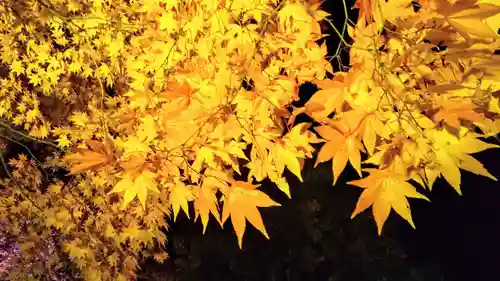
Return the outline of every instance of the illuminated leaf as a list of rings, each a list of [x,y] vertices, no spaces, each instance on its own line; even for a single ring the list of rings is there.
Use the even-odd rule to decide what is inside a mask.
[[[316,166],[320,163],[325,162],[333,158],[332,166],[334,177],[334,184],[336,183],[339,176],[345,168],[348,160],[351,163],[361,177],[361,161],[360,152],[365,150],[356,135],[345,134],[339,130],[327,125],[323,126],[317,127],[314,129],[327,141],[323,146],[318,154],[315,166]]]
[[[215,179],[207,178],[203,183],[195,197],[194,204],[195,214],[195,219],[200,217],[203,227],[203,233],[205,233],[208,224],[209,218],[209,214],[211,213],[221,225],[220,214],[218,210],[217,198],[216,197],[213,189],[210,183],[214,184]]]
[[[371,173],[368,177],[358,180],[348,182],[348,184],[355,185],[364,188],[352,216],[353,217],[367,209],[368,207],[372,206],[373,213],[378,229],[379,236],[391,210],[392,208],[414,228],[416,227],[413,222],[407,197],[412,198],[416,198],[428,200],[425,196],[417,192],[415,188],[410,183],[406,182],[407,178],[403,175],[382,170],[370,169],[366,169]]]
[[[442,2],[440,11],[445,17],[450,24],[452,26],[465,37],[467,38],[471,35],[489,38],[494,38],[498,37],[497,33],[484,21],[486,19],[500,13],[500,6],[486,3],[477,3],[477,0],[467,1],[460,1],[454,4],[446,3],[442,0],[440,1]]]
[[[262,207],[281,206],[274,201],[267,195],[257,189],[258,186],[245,182],[235,181],[228,190],[223,206],[222,223],[223,223],[231,216],[231,221],[237,235],[239,247],[242,248],[242,241],[245,230],[247,220],[267,238],[269,239],[269,237],[264,226],[263,221],[257,207]]]
[[[188,202],[194,199],[193,191],[190,187],[185,185],[181,181],[170,186],[170,199],[174,215],[174,222],[181,208],[189,219],[189,209]]]
[[[134,178],[133,180],[129,174],[125,174],[125,175],[113,188],[108,194],[122,192],[124,192],[124,200],[122,208],[126,208],[127,205],[137,196],[139,200],[144,209],[146,208],[146,200],[149,190],[159,193],[159,192],[155,178],[156,178],[156,174],[146,171]]]
[[[69,162],[73,164],[70,170],[70,174],[75,174],[91,169],[96,170],[104,166],[109,163],[112,159],[112,152],[110,147],[102,143],[93,140],[89,140],[88,142],[92,150],[86,149],[81,152],[66,156],[64,159]]]

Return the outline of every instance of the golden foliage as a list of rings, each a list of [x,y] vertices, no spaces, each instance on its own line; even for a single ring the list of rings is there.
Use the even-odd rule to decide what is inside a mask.
[[[374,165],[369,176],[349,183],[364,188],[353,216],[372,206],[379,234],[392,208],[414,227],[407,197],[426,199],[409,181],[413,180],[429,190],[440,175],[460,194],[460,168],[496,180],[471,154],[498,146],[479,140],[500,133],[500,57],[494,51],[500,48],[498,5],[489,1],[441,0],[358,0],[355,7],[360,8],[359,21],[335,31],[350,52],[350,70],[334,72],[331,61],[339,56],[340,45],[335,56],[328,60],[326,44],[316,42],[327,35],[321,33],[320,21],[330,23],[329,14],[322,11],[317,1],[287,0],[246,1],[178,0],[139,1],[11,0],[0,4],[0,67],[7,66],[7,73],[0,75],[0,116],[7,131],[51,147],[50,156],[38,164],[24,156],[9,162],[8,177],[2,180],[2,217],[10,222],[10,231],[22,241],[31,241],[35,232],[44,240],[54,230],[61,244],[47,268],[69,256],[86,280],[133,280],[139,261],[148,255],[162,261],[168,254],[155,251],[166,242],[164,216],[172,213],[174,221],[182,210],[189,218],[191,204],[205,231],[211,216],[222,226],[230,217],[241,248],[247,220],[268,238],[258,207],[279,206],[254,183],[269,179],[290,198],[285,169],[302,181],[303,160],[314,157],[312,144],[325,142],[317,154],[316,165],[331,160],[335,184],[349,161],[361,178],[364,164]],[[298,87],[307,81],[316,84],[320,89],[302,108],[290,105],[298,99]],[[321,125],[294,122],[299,114],[306,114]],[[69,174],[62,178],[48,172],[68,168]],[[29,216],[28,227],[18,224]],[[353,43],[345,40],[348,31]],[[235,179],[247,175],[247,181]]]

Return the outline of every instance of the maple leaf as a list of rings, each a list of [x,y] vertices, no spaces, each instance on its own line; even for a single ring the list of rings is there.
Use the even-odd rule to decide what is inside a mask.
[[[269,174],[269,171],[276,170],[275,165],[272,165],[270,157],[265,157],[268,155],[266,155],[261,159],[257,157],[258,156],[252,157],[252,161],[249,162],[246,166],[246,167],[250,169],[248,176],[248,180],[252,177],[256,179],[257,181],[261,181],[266,178]],[[251,151],[256,152],[256,148]]]
[[[136,153],[129,156],[131,157],[124,159],[120,162],[121,169],[122,167],[126,173],[130,174],[132,178],[134,178],[147,168],[147,166],[146,155],[142,153]]]
[[[13,62],[10,67],[11,68],[11,72],[14,73],[19,74],[23,74],[25,69],[23,66],[21,61],[17,60]]]
[[[137,134],[138,138],[144,143],[148,143],[152,141],[157,135],[156,123],[153,116],[149,115],[144,116],[146,117],[140,118],[141,122],[141,123],[138,129]]]
[[[460,123],[459,118],[461,119],[468,120],[474,122],[480,122],[484,120],[482,116],[473,109],[477,108],[473,104],[456,102],[446,101],[446,100],[441,102],[442,108],[434,115],[434,119],[436,122],[445,121],[449,125],[457,129],[460,129]]]
[[[108,139],[105,139],[104,143],[92,140],[87,141],[87,143],[91,149],[84,149],[82,152],[69,155],[63,158],[64,160],[70,162],[72,166],[69,174],[72,175],[91,169],[96,170],[106,165],[111,162],[113,157],[112,150],[112,141]]]
[[[169,254],[166,252],[163,252],[159,253],[155,253],[153,256],[154,260],[159,263],[162,264],[167,260],[169,259]]]
[[[128,204],[137,196],[144,209],[146,208],[146,200],[149,190],[159,193],[159,192],[155,178],[156,178],[156,174],[149,171],[144,171],[136,177],[132,178],[130,174],[126,174],[113,188],[108,194],[116,193],[120,192],[124,192],[124,201],[122,207],[124,210]]]
[[[128,137],[126,141],[122,142],[120,145],[124,150],[124,155],[131,155],[135,153],[147,153],[150,149],[147,143],[143,142],[140,138],[134,135],[132,135]]]
[[[127,110],[129,111],[123,113],[119,116],[117,118],[119,122],[119,123],[116,129],[120,131],[130,132],[129,133],[134,131],[135,124],[137,119],[136,112],[133,110]]]
[[[230,188],[227,191],[226,197],[224,200],[222,218],[222,223],[224,223],[230,215],[232,224],[238,238],[239,247],[242,248],[242,241],[245,230],[247,220],[267,238],[269,238],[257,207],[263,207],[280,206],[280,204],[274,201],[267,195],[261,191],[257,190],[258,186],[247,182],[239,181],[233,181]]]
[[[181,208],[189,219],[189,211],[188,202],[194,199],[193,191],[190,187],[181,182],[177,182],[169,186],[170,194],[170,200],[174,215],[174,222]]]
[[[89,253],[88,249],[83,248],[78,244],[80,244],[80,240],[78,238],[75,240],[70,241],[72,242],[68,242],[63,245],[66,251],[67,250],[70,254],[70,255],[79,259],[82,259],[89,254]]]
[[[159,29],[162,30],[166,30],[169,32],[175,31],[177,29],[177,25],[178,23],[174,17],[176,15],[171,11],[167,11],[166,13],[162,14],[159,20]]]
[[[377,114],[369,114],[365,120],[363,135],[363,142],[367,150],[368,154],[373,154],[376,145],[377,139],[377,135],[386,138],[390,137],[390,132],[383,122],[378,118]]]
[[[316,120],[321,122],[329,116],[333,112],[341,112],[346,98],[348,99],[348,94],[344,89],[346,85],[342,81],[331,79],[333,80],[324,80],[316,82],[317,85],[320,89],[306,102],[304,111],[310,116]]]
[[[409,17],[415,13],[413,7],[413,0],[395,0],[385,1],[375,0],[371,0],[372,4],[372,11],[375,22],[381,27],[384,25],[385,21],[394,22],[400,18],[405,18]]]
[[[353,7],[354,8],[358,8],[359,10],[359,17],[360,19],[364,17],[364,20],[368,23],[372,22],[373,14],[373,9],[375,2],[374,0],[356,0],[356,2]]]
[[[58,147],[63,148],[69,147],[72,143],[71,141],[66,134],[64,134],[58,137],[60,138],[57,139],[58,145]],[[14,124],[16,123],[14,122],[13,122]]]
[[[80,112],[76,111],[77,112],[73,112],[72,116],[70,117],[70,121],[74,123],[75,125],[80,127],[84,127],[88,124],[89,120],[89,119],[88,115],[84,112]]]
[[[473,173],[487,177],[496,181],[497,179],[487,171],[481,163],[468,154],[476,153],[491,148],[498,148],[498,145],[490,144],[476,138],[480,135],[469,132],[463,135],[463,127],[461,131],[462,135],[458,137],[448,132],[447,130],[433,131],[428,132],[428,137],[433,140],[433,147],[437,164],[438,164],[436,169],[437,175],[441,174],[451,186],[455,189],[457,193],[461,194],[460,186],[461,182],[461,174],[459,168],[469,171]]]
[[[116,58],[121,52],[124,46],[124,38],[122,32],[118,32],[117,36],[110,41],[107,47],[107,50],[110,57]]]
[[[325,125],[314,128],[327,142],[322,147],[318,154],[316,162],[314,166],[316,167],[319,163],[325,162],[333,158],[332,164],[332,168],[334,176],[334,184],[336,184],[337,179],[344,169],[348,160],[352,165],[361,177],[361,160],[360,151],[365,152],[364,148],[360,141],[356,132],[351,133],[347,130],[333,127],[329,125]],[[336,122],[333,122],[334,125],[340,123]]]
[[[303,179],[301,175],[301,166],[300,162],[297,157],[299,155],[292,150],[287,148],[282,145],[277,145],[274,150],[276,154],[273,160],[276,166],[278,171],[283,171],[285,166],[303,183]]]
[[[385,170],[370,169],[366,169],[370,174],[368,177],[358,180],[347,182],[349,184],[364,188],[364,190],[361,194],[351,218],[362,212],[372,205],[373,214],[377,225],[379,235],[381,234],[383,226],[390,213],[392,208],[414,228],[415,226],[413,222],[407,197],[429,200],[428,198],[416,191],[416,188],[407,182],[407,177],[404,175]]]
[[[112,254],[107,257],[107,259],[108,263],[112,266],[117,266],[119,261],[119,257],[118,252],[117,254],[116,252]]]
[[[484,21],[488,18],[500,14],[500,6],[487,3],[477,3],[477,0],[462,0],[451,3],[446,0],[437,0],[437,12],[443,15],[447,22],[461,34],[465,39],[470,39],[470,35],[487,38],[497,38],[498,36],[496,32]]]
[[[307,12],[304,6],[299,3],[291,3],[286,5],[280,10],[278,14],[280,27],[285,30],[288,25],[292,25],[292,29],[297,28],[305,23],[310,22],[311,17]]]
[[[195,217],[195,221],[199,216],[203,226],[203,235],[205,232],[208,224],[209,218],[209,214],[211,213],[221,225],[220,214],[218,210],[216,194],[212,187],[217,183],[213,182],[217,180],[209,177],[205,179],[202,185],[198,190],[197,196],[194,201]]]
[[[167,84],[167,88],[160,96],[165,98],[171,100],[179,98],[183,98],[186,99],[185,103],[182,105],[187,106],[188,106],[190,102],[190,100],[193,94],[196,90],[192,88],[191,87],[188,83],[184,82],[180,83],[176,81],[168,81]]]

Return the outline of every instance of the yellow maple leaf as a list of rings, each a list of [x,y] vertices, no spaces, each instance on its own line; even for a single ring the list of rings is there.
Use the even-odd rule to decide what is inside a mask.
[[[487,171],[481,163],[468,154],[476,153],[491,148],[498,148],[498,145],[490,144],[477,139],[479,135],[469,132],[460,136],[456,136],[443,129],[439,131],[429,131],[427,134],[429,138],[433,140],[433,147],[436,159],[437,165],[436,169],[456,191],[457,193],[461,194],[460,186],[461,182],[461,177],[460,168],[485,177],[495,180],[498,180]]]
[[[319,163],[325,162],[333,158],[332,167],[334,178],[334,185],[345,167],[348,159],[361,178],[361,159],[360,152],[365,152],[363,145],[361,143],[356,133],[352,134],[339,128],[334,128],[328,125],[325,125],[314,128],[327,142],[322,147],[318,154],[316,162],[314,166],[316,167]]]
[[[347,94],[345,91],[345,84],[343,83],[338,79],[329,79],[316,82],[320,90],[315,93],[307,102],[305,105],[305,112],[310,116],[316,120],[321,122],[329,116],[333,112],[341,112]]]
[[[297,153],[286,147],[282,145],[278,145],[274,148],[276,153],[273,161],[276,166],[278,171],[283,171],[285,165],[302,183],[303,181],[301,174],[301,165],[297,157]]]
[[[200,171],[203,164],[204,162],[208,167],[216,166],[216,164],[214,156],[214,152],[215,152],[213,148],[209,146],[202,146],[199,150],[196,156],[196,158],[191,167],[197,171]]]
[[[133,135],[128,137],[126,141],[120,144],[121,147],[125,150],[124,153],[126,155],[130,155],[138,152],[145,153],[149,152],[150,149],[148,144],[142,141],[139,137]]]
[[[72,242],[67,242],[64,244],[64,248],[68,251],[71,256],[77,258],[77,259],[81,259],[88,255],[89,254],[89,250],[80,246],[80,242],[81,243],[79,238],[76,239],[71,241]]]
[[[275,179],[271,179],[277,186],[282,192],[286,194],[288,198],[291,198],[290,188],[288,183],[285,177],[279,177]]]
[[[293,29],[305,24],[310,23],[312,17],[308,14],[305,7],[299,3],[291,3],[286,5],[280,10],[278,14],[280,27],[284,30],[289,26]]]
[[[373,154],[377,141],[377,135],[384,137],[390,136],[390,132],[384,124],[378,117],[376,113],[368,115],[365,121],[363,136],[363,142],[367,150],[368,154]]]
[[[137,132],[138,139],[146,143],[148,143],[155,139],[157,135],[157,131],[156,129],[157,125],[153,116],[151,115],[146,115],[145,117],[141,118],[140,119],[141,123]]]
[[[75,111],[70,118],[70,121],[74,123],[75,125],[80,127],[84,127],[88,125],[89,119],[88,115],[84,112]]]
[[[364,189],[358,201],[355,209],[351,217],[352,218],[372,206],[373,213],[377,226],[379,235],[381,234],[383,226],[390,213],[392,208],[414,228],[415,226],[413,222],[407,197],[429,200],[428,198],[416,191],[415,187],[408,183],[405,175],[395,173],[391,171],[372,169],[366,169],[370,174],[368,177],[358,180],[348,182],[348,184],[358,186]]]
[[[446,0],[437,0],[437,12],[443,15],[447,22],[461,34],[464,38],[469,39],[471,35],[479,37],[490,38],[497,38],[498,35],[485,20],[490,17],[500,14],[500,6],[494,4],[484,3],[480,3],[476,0],[464,1],[456,1],[455,3],[451,3]]]
[[[170,194],[170,203],[172,207],[174,216],[174,222],[181,208],[189,219],[189,211],[188,202],[194,199],[193,191],[190,187],[181,182],[177,182],[169,186]]]
[[[113,58],[116,58],[121,52],[124,47],[124,38],[122,32],[118,32],[115,37],[111,40],[110,39],[109,43],[107,47],[108,55]]]
[[[25,70],[25,67],[24,69],[22,61],[16,60],[11,64],[10,69],[11,67],[11,72],[17,74],[23,74]]]
[[[160,16],[159,23],[159,29],[162,30],[166,30],[167,32],[171,32],[176,30],[177,28],[177,20],[176,22],[174,12],[170,11],[167,11]]]
[[[124,192],[124,202],[121,208],[126,208],[127,205],[137,196],[144,209],[146,208],[146,201],[149,190],[159,193],[157,186],[156,178],[156,174],[149,171],[145,171],[140,174],[134,179],[127,173],[114,187],[108,194],[116,193],[120,192]]]

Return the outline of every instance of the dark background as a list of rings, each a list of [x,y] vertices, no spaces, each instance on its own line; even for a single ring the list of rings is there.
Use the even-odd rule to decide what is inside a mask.
[[[148,260],[139,276],[140,280],[224,281],[229,280],[248,281],[291,281],[299,280],[338,281],[437,281],[452,280],[490,281],[500,280],[500,240],[500,204],[496,203],[500,196],[500,186],[497,182],[462,171],[462,196],[458,195],[443,179],[439,179],[431,192],[421,191],[430,198],[431,203],[420,200],[410,200],[413,216],[417,229],[413,230],[407,223],[393,212],[385,226],[382,236],[378,236],[370,209],[351,220],[350,216],[361,192],[359,188],[344,183],[358,178],[349,164],[336,185],[332,186],[331,162],[312,168],[313,159],[305,163],[303,174],[304,184],[288,173],[291,188],[292,200],[287,199],[276,187],[268,183],[263,185],[264,191],[283,206],[272,208],[262,208],[261,212],[271,240],[267,240],[248,223],[243,243],[243,250],[238,249],[237,240],[229,219],[222,230],[216,223],[210,223],[204,236],[200,221],[194,223],[181,213],[175,223],[170,222],[168,247],[170,259],[161,265]],[[500,150],[490,150],[474,155],[495,177],[500,178],[500,170],[497,165],[500,154]],[[331,0],[324,3],[323,9],[332,14],[336,26],[340,29],[345,21],[342,0]],[[327,40],[329,53],[333,55],[340,41],[331,28],[324,26],[326,33],[332,34]],[[313,85],[303,85],[300,93],[303,102],[315,91]],[[355,21],[356,11],[349,8],[351,19]],[[342,62],[347,65],[347,52],[343,52]],[[352,6],[354,1],[348,1],[348,7]]]

